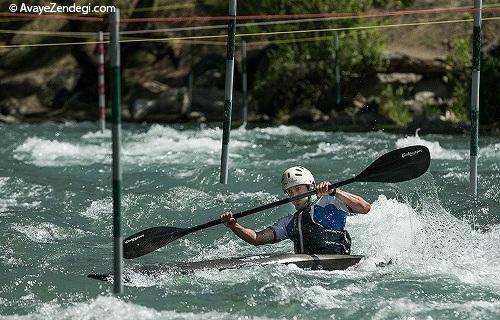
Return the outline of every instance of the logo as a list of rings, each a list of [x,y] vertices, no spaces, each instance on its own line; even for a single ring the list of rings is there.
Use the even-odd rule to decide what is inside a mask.
[[[404,158],[408,156],[414,156],[414,155],[419,153],[422,152],[422,149],[417,150],[412,152],[403,153],[401,157]]]
[[[133,242],[145,236],[144,235],[143,233],[142,235],[129,239],[125,241],[125,244],[127,244],[131,242]]]

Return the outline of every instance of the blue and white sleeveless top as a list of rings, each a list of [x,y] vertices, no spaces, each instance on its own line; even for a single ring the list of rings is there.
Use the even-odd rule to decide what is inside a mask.
[[[350,213],[345,203],[334,196],[322,196],[311,209],[310,212],[313,222],[317,223],[325,228],[334,230],[343,231],[345,227],[347,217]],[[273,231],[275,235],[275,241],[277,242],[285,239],[289,239],[292,231],[290,228],[293,217],[293,213],[283,217],[278,220],[270,227]]]

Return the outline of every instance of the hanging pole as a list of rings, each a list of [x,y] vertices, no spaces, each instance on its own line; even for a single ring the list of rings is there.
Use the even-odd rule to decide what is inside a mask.
[[[471,193],[477,198],[477,175],[479,131],[479,99],[480,77],[481,40],[481,20],[482,0],[474,0],[473,39],[472,73],[471,104],[471,130],[470,153],[470,181]]]
[[[99,30],[97,35],[98,39],[97,49],[98,59],[98,100],[99,110],[100,128],[102,133],[104,133],[105,127],[106,110],[105,107],[105,89],[104,66],[104,53],[103,32]]]
[[[220,183],[227,184],[228,166],[228,152],[230,136],[231,123],[232,101],[233,86],[234,64],[235,39],[236,23],[236,0],[229,0],[229,14],[233,19],[230,20],[228,24],[227,51],[225,83],[224,118],[223,126],[222,149],[221,160]]]
[[[245,128],[248,120],[248,103],[247,82],[247,56],[246,41],[242,40],[241,52],[242,58],[241,68],[242,70],[242,82],[243,104],[243,128]]]
[[[113,182],[112,186],[113,196],[113,229],[114,267],[114,293],[119,294],[123,293],[122,277],[123,269],[123,252],[122,239],[121,190],[122,170],[120,162],[121,148],[121,82],[120,59],[119,28],[119,9],[117,8],[111,15],[110,27],[111,43],[111,95],[112,117],[112,162]]]
[[[339,45],[339,41],[338,32],[335,32],[334,44],[335,48],[335,68],[336,98],[336,106],[337,108],[341,106],[342,101],[341,100],[341,89],[340,82],[341,84],[340,74],[340,70]]]

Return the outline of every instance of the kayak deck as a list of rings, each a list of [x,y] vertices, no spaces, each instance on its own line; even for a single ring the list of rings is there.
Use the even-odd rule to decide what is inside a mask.
[[[276,255],[263,255],[234,258],[229,258],[170,264],[157,264],[136,266],[126,269],[124,279],[125,282],[129,281],[127,274],[129,270],[133,272],[153,277],[168,273],[176,273],[187,274],[202,270],[215,269],[220,270],[257,266],[264,266],[274,264],[294,264],[301,269],[320,270],[325,270],[329,271],[336,270],[344,270],[358,263],[364,256],[360,255],[344,255],[322,254],[280,254]],[[108,281],[112,279],[113,273],[103,273],[101,274],[89,274],[87,277],[103,281]]]

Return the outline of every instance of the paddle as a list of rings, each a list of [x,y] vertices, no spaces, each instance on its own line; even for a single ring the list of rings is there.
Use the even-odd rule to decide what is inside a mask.
[[[430,164],[430,154],[428,149],[424,146],[417,145],[398,149],[385,154],[376,160],[362,172],[355,177],[339,182],[331,184],[329,189],[335,188],[355,182],[379,182],[392,183],[410,180],[418,177],[427,171]],[[123,241],[124,251],[124,258],[131,259],[139,257],[154,251],[179,238],[191,233],[223,223],[220,218],[200,225],[194,226],[190,228],[179,228],[163,226],[150,228],[131,235]],[[235,214],[232,216],[237,219],[243,217],[315,194],[316,190],[311,190],[306,193],[280,200]]]

